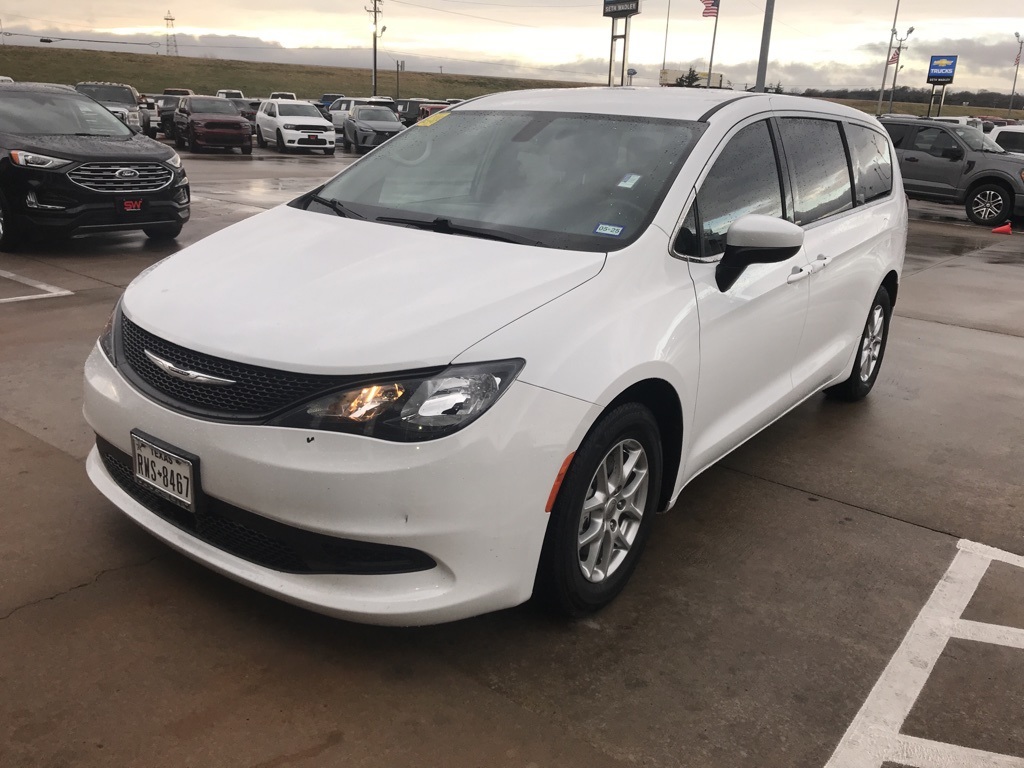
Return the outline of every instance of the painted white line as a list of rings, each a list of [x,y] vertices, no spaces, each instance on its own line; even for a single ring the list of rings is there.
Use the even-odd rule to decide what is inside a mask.
[[[72,291],[67,290],[9,272],[0,269],[0,277],[29,286],[43,292],[44,293],[0,299],[0,304],[12,303],[16,302],[73,295]]]
[[[1021,649],[1024,649],[1024,629],[984,623],[960,619],[953,627],[952,636],[957,638]]]
[[[991,560],[994,560],[1013,565],[1020,568],[1024,568],[1024,557],[997,549],[990,546],[967,540],[959,540],[957,547],[962,551],[972,552],[983,556]]]
[[[865,701],[825,768],[859,768],[878,765],[885,755],[879,753],[879,734],[897,735],[950,637],[953,625],[966,607],[989,565],[989,558],[960,549]]]
[[[927,740],[901,734],[894,741],[886,759],[892,761],[923,768],[1024,768],[1024,758],[982,751],[946,743]]]

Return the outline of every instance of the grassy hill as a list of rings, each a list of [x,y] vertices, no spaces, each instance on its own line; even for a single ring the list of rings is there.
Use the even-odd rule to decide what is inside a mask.
[[[127,53],[78,50],[61,47],[33,47],[0,45],[0,73],[16,80],[71,84],[87,80],[121,82],[133,85],[142,93],[160,93],[166,87],[189,87],[197,93],[211,94],[222,88],[239,88],[248,96],[265,97],[275,90],[294,91],[302,98],[317,97],[321,94],[337,92],[349,95],[368,95],[372,89],[370,69],[341,68]],[[580,87],[580,83],[555,81],[416,72],[406,71],[400,75],[401,97],[424,96],[430,98],[467,98],[493,92],[543,87]],[[378,94],[396,96],[396,72],[385,67],[378,69]]]

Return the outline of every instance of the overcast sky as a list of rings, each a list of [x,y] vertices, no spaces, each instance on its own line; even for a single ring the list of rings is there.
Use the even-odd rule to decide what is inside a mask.
[[[384,33],[379,66],[392,68],[394,58],[405,59],[408,69],[523,76],[599,81],[607,75],[610,21],[603,18],[598,0],[382,0]],[[167,0],[175,16],[182,55],[369,67],[370,16],[362,10],[372,0],[305,0],[299,4],[270,0]],[[896,0],[777,0],[768,78],[789,88],[879,86]],[[962,0],[902,0],[897,28],[902,36],[912,26],[899,83],[924,88],[929,55],[960,54],[955,87],[1010,92],[1017,46],[1013,31],[1024,33],[1024,3],[967,3]],[[165,5],[135,0],[7,0],[0,13],[5,32],[89,37],[127,36],[119,39],[163,41]],[[635,84],[655,84],[665,54],[670,69],[706,68],[715,20],[701,17],[701,0],[672,0],[666,56],[665,52],[668,0],[643,0],[641,14],[633,18],[629,62],[640,72]],[[738,87],[754,81],[763,17],[761,0],[722,0],[714,66]],[[30,44],[34,37],[6,37],[10,43]],[[1011,7],[1022,8],[1018,16],[997,16]],[[118,49],[149,51],[143,46],[114,46]]]

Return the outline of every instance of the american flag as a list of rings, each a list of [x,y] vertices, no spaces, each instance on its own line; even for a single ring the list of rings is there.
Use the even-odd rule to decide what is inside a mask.
[[[702,14],[703,17],[717,17],[719,8],[719,0],[701,0],[704,6],[704,10]]]
[[[899,48],[893,50],[890,58],[887,64],[894,64],[898,63],[899,57]]]

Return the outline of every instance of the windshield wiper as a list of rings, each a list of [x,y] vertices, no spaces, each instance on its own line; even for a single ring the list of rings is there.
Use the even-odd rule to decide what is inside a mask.
[[[384,216],[373,219],[379,222],[399,224],[444,234],[450,234],[463,235],[517,244],[541,246],[542,242],[509,233],[496,231],[491,229],[455,224],[448,218],[439,216],[431,220]]]
[[[355,212],[339,201],[331,198],[326,198],[318,194],[313,194],[310,199],[318,203],[327,207],[334,212],[338,216],[356,219],[365,219],[365,217]]]

